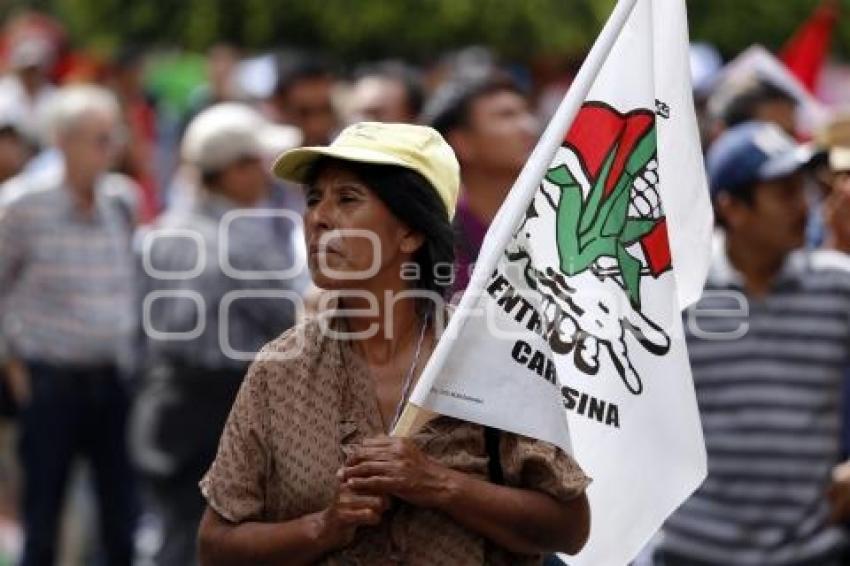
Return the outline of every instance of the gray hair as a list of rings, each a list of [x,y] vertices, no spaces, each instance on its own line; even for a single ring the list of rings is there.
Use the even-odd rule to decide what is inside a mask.
[[[94,113],[106,114],[116,121],[120,116],[120,106],[116,97],[111,91],[99,86],[85,84],[83,85],[72,85],[61,88],[56,94],[47,113],[45,126],[50,140],[55,143],[60,137],[66,134],[88,116]]]

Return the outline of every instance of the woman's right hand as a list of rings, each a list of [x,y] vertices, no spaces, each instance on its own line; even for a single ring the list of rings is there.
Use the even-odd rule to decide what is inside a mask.
[[[328,546],[334,550],[351,544],[358,526],[376,525],[380,522],[382,514],[389,506],[389,498],[385,496],[367,495],[354,491],[344,483],[339,483],[333,503],[319,514],[320,532],[320,538],[327,542]]]

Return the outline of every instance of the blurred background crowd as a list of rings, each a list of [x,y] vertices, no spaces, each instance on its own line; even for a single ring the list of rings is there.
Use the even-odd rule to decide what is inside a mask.
[[[274,157],[287,148],[328,143],[344,125],[365,120],[426,123],[438,129],[454,147],[462,166],[463,195],[457,212],[457,290],[463,290],[489,224],[574,75],[612,2],[479,3],[469,2],[365,2],[356,9],[346,2],[276,4],[212,2],[36,2],[41,11],[14,2],[0,9],[0,313],[0,359],[4,364],[0,434],[0,565],[18,562],[26,545],[27,564],[192,564],[195,528],[203,505],[196,484],[214,455],[218,435],[248,362],[259,347],[291,326],[300,314],[285,298],[313,293],[305,273],[285,273],[302,253],[296,216],[304,207],[301,189],[272,180],[267,172]],[[850,73],[846,38],[850,28],[838,2],[717,2],[690,2],[692,80],[704,150],[728,129],[753,120],[772,123],[812,154],[805,194],[805,246],[850,254]],[[71,188],[62,200],[50,195],[61,186]]]

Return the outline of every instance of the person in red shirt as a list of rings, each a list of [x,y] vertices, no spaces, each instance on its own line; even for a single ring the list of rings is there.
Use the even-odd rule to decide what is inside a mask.
[[[454,292],[464,290],[487,230],[531,152],[538,137],[538,126],[524,94],[511,78],[502,73],[491,72],[476,77],[453,80],[441,87],[426,104],[422,122],[438,130],[453,148],[461,165],[462,193],[454,223],[457,232]]]

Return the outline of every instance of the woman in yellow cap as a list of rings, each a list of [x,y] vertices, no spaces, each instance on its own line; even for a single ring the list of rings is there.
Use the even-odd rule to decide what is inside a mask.
[[[224,430],[215,462],[200,485],[209,504],[198,534],[203,564],[392,564],[425,565],[540,564],[543,552],[578,552],[589,534],[589,510],[584,491],[589,481],[573,459],[550,444],[440,416],[411,438],[387,437],[435,343],[446,311],[443,299],[452,282],[444,273],[453,260],[452,219],[459,189],[458,164],[451,149],[436,131],[422,126],[364,123],[349,127],[328,147],[299,148],[283,154],[274,167],[277,175],[306,185],[305,231],[311,275],[319,287],[335,292],[336,308],[298,326],[266,346],[248,372]]]

